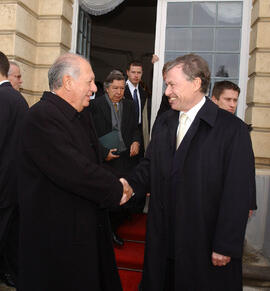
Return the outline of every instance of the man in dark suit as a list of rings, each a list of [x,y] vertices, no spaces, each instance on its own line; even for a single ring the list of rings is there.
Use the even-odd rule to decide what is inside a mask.
[[[238,100],[240,92],[240,88],[234,83],[230,81],[224,80],[225,81],[220,81],[215,83],[213,88],[211,100],[217,105],[221,108],[233,114],[235,114],[237,108]],[[250,189],[251,197],[251,203],[249,213],[249,217],[251,217],[253,212],[253,210],[257,210],[256,195],[256,184],[254,180],[254,186]],[[251,125],[247,125],[249,129],[250,132],[252,129]]]
[[[141,131],[141,135],[143,140],[143,143],[141,147],[140,155],[143,156],[149,141],[150,118],[151,112],[151,101],[149,96],[140,83],[142,78],[143,70],[141,61],[133,60],[128,64],[126,73],[128,78],[126,84],[124,95],[126,99],[129,99],[134,101],[136,112],[136,119],[138,120],[138,124]]]
[[[115,176],[102,167],[98,141],[91,116],[82,110],[89,105],[90,97],[96,90],[93,71],[88,61],[78,55],[66,54],[57,59],[48,72],[50,92],[45,92],[39,102],[32,106],[23,123],[20,145],[19,174],[19,200],[21,215],[20,247],[19,262],[19,291],[93,290],[97,291],[112,290],[122,290],[115,262],[108,219],[107,208],[119,205],[125,202],[131,197],[131,193],[125,185],[125,180],[119,181]]]
[[[16,162],[17,154],[16,147],[18,143],[19,133],[22,120],[28,108],[28,104],[20,93],[14,89],[8,79],[9,62],[6,56],[0,51],[0,162],[1,160],[0,169],[0,265],[1,279],[9,285],[13,286],[15,284],[17,277],[17,262],[18,240],[18,218],[17,187],[17,179]]]
[[[20,89],[22,85],[22,76],[21,74],[19,65],[15,62],[14,61],[10,61],[10,68],[8,74],[8,79],[12,85],[12,87],[18,91],[20,91]]]
[[[157,119],[152,132],[152,138],[145,157],[137,167],[135,175],[128,180],[136,194],[145,190],[151,193],[147,225],[147,232],[143,276],[141,286],[142,290],[169,291],[184,291],[188,290],[199,291],[217,290],[222,291],[242,291],[242,249],[250,202],[249,190],[253,183],[254,175],[254,159],[250,137],[246,124],[230,113],[218,107],[205,96],[210,82],[210,73],[206,61],[199,56],[191,54],[179,57],[168,66],[165,73],[166,91],[172,109],[164,113]]]
[[[108,165],[117,171],[117,175],[124,176],[128,175],[138,163],[138,158],[141,142],[141,136],[136,117],[135,107],[132,101],[133,100],[123,99],[125,87],[125,79],[121,71],[113,70],[107,77],[104,83],[105,95],[92,101],[89,109],[92,114],[97,134],[99,138],[111,133],[113,131],[117,132],[119,139],[119,144],[117,148],[110,148],[106,145],[102,146],[103,150],[103,157],[107,164]],[[123,245],[123,241],[117,234],[117,228],[125,216],[122,209],[118,207],[110,213],[111,223],[113,231],[113,238],[114,242],[120,245]]]

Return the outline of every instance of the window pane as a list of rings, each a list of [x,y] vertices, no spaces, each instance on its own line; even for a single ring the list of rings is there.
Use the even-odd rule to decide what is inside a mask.
[[[80,32],[78,32],[77,43],[77,52],[78,54],[82,54],[82,33]]]
[[[170,2],[168,3],[167,16],[167,25],[191,25],[192,13],[191,7],[192,9],[191,3],[174,3]]]
[[[84,25],[83,36],[86,37],[87,37],[88,22],[88,20],[86,16],[84,19]]]
[[[187,28],[167,28],[166,33],[166,50],[185,50],[183,51],[191,50],[191,30]]]
[[[79,31],[82,32],[83,30],[83,26],[84,14],[83,10],[80,10],[79,17]]]
[[[87,42],[87,46],[86,59],[90,60],[90,42]]]
[[[82,55],[85,56],[86,56],[86,52],[87,46],[86,48],[87,44],[86,38],[83,38],[83,44]]]
[[[210,71],[212,72],[212,68],[213,60],[212,61],[213,57],[212,54],[197,53],[199,54],[197,55],[199,55],[207,61]]]
[[[193,28],[192,31],[192,51],[211,51],[213,50],[214,36],[214,30],[211,28]]]
[[[225,2],[227,3],[219,3],[218,6],[218,25],[241,25],[242,21],[242,3],[236,2],[238,3],[229,2]]]
[[[193,24],[196,25],[214,25],[216,21],[216,3],[212,3],[206,2],[207,3],[202,3],[198,2],[200,3],[194,3],[193,8]]]
[[[171,61],[180,56],[184,55],[186,53],[174,52],[166,52],[165,57],[165,63],[169,61]]]
[[[90,43],[91,35],[91,24],[92,23],[88,22],[88,26],[87,35],[87,41],[89,41]]]
[[[219,51],[236,51],[236,52],[240,51],[240,46],[241,32],[240,28],[218,28],[216,31],[216,50]]]
[[[234,78],[238,78],[239,72],[239,54],[217,54],[215,58],[215,76],[218,77],[223,77],[228,78],[226,77]]]

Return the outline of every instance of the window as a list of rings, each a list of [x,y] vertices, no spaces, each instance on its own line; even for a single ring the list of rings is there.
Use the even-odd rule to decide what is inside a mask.
[[[195,53],[203,57],[208,63],[212,73],[211,78],[211,88],[214,82],[226,79],[238,84],[239,78],[239,64],[241,44],[242,8],[242,2],[205,2],[182,2],[178,3],[172,2],[168,2],[167,11],[166,37],[165,44],[165,62],[174,59],[178,56],[190,53]]]
[[[90,47],[91,27],[91,19],[88,13],[84,11],[81,7],[79,7],[78,20],[78,27],[77,38],[76,53],[77,53],[83,56],[87,59],[91,58],[90,57]]]

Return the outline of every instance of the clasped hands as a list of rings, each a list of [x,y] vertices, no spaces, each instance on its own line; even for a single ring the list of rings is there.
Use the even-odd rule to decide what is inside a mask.
[[[128,202],[128,201],[134,194],[133,190],[129,184],[124,178],[120,178],[119,181],[122,183],[123,187],[123,193],[120,203],[120,205],[122,205],[127,202]]]
[[[215,266],[219,266],[219,267],[227,265],[231,260],[231,257],[222,255],[215,252],[212,252],[212,264]]]

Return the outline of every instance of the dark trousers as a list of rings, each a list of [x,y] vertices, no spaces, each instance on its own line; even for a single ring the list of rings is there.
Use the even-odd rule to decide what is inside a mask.
[[[18,268],[18,241],[19,217],[18,208],[15,206],[11,206],[9,207],[0,209],[0,273],[9,273],[12,277],[12,278],[16,283]]]
[[[176,290],[174,288],[175,274],[174,276],[175,270],[175,264],[174,260],[170,259],[167,259],[166,266],[165,276],[164,289],[162,290],[167,291],[172,291]]]

